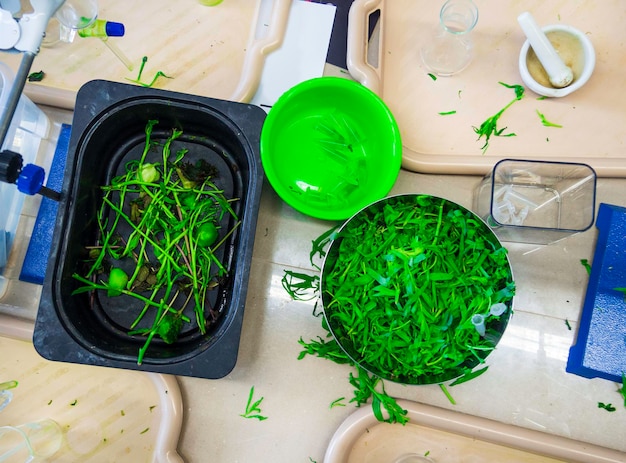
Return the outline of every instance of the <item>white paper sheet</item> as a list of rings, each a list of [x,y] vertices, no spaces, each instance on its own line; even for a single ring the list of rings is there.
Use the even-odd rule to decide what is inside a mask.
[[[259,106],[268,112],[277,99],[286,91],[300,82],[323,75],[326,58],[335,15],[336,7],[331,4],[319,4],[298,0],[294,0],[290,12],[286,33],[281,47],[267,57],[258,89],[251,103]],[[262,32],[271,12],[271,1],[264,1],[261,6],[257,28],[257,34]]]

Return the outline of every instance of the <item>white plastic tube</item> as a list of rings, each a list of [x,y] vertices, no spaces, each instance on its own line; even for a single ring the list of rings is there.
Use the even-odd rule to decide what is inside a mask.
[[[472,316],[471,321],[474,326],[479,334],[480,336],[484,336],[486,331],[485,322],[485,316],[481,314],[476,314]]]

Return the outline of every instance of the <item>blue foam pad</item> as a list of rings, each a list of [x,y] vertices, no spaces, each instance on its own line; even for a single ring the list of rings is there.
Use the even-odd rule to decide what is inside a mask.
[[[19,279],[26,282],[43,285],[55,226],[58,205],[56,201],[43,197],[20,274]],[[59,136],[55,152],[48,175],[46,186],[55,191],[62,191],[66,159],[70,140],[71,126],[63,123]]]
[[[596,225],[599,232],[576,342],[570,349],[566,371],[588,378],[598,377],[621,383],[623,373],[626,374],[626,295],[615,288],[626,288],[626,208],[607,204],[600,204]]]

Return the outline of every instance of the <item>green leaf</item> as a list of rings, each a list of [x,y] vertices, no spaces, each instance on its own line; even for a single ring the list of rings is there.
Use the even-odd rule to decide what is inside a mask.
[[[338,406],[344,407],[346,406],[343,402],[344,399],[345,401],[345,397],[341,397],[337,399],[335,399],[332,403],[331,401],[330,407],[331,409]]]
[[[491,136],[508,137],[515,136],[515,133],[504,134],[503,132],[508,128],[506,127],[499,129],[497,126],[500,118],[505,111],[514,103],[522,99],[525,90],[523,86],[519,85],[510,85],[499,81],[499,84],[512,89],[515,91],[515,98],[502,108],[502,109],[492,116],[488,118],[478,127],[473,127],[473,129],[478,135],[478,140],[485,136],[485,142],[481,149],[483,150],[483,154],[485,153],[488,147]]]
[[[488,367],[489,366],[486,366],[482,368],[474,371],[471,371],[458,378],[449,385],[451,386],[455,386],[463,383],[473,379],[481,375],[487,371]]]
[[[449,392],[445,385],[442,383],[440,383],[439,386],[442,391],[452,405],[456,405],[456,402]]]
[[[598,402],[598,408],[599,408],[603,409],[609,412],[615,412],[616,410],[616,408],[611,404],[610,403],[606,404],[602,402]]]
[[[543,126],[550,127],[561,128],[564,126],[555,123],[549,122],[543,114],[537,110],[536,112],[540,118],[541,121]]]
[[[264,398],[263,397],[253,402],[254,390],[254,386],[251,386],[245,411],[241,416],[245,418],[252,419],[257,419],[260,421],[266,420],[268,418],[260,414],[261,412],[260,405]]]
[[[591,266],[588,260],[586,259],[581,259],[580,262],[584,267],[589,275],[591,274]]]

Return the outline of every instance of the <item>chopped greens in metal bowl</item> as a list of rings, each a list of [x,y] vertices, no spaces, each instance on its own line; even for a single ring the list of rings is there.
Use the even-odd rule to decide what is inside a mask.
[[[506,250],[486,224],[472,212],[454,202],[433,196],[409,194],[389,197],[371,204],[356,214],[341,227],[332,242],[322,269],[321,294],[324,312],[331,333],[352,360],[370,372],[384,379],[407,384],[433,384],[476,373],[470,372],[492,352],[502,335],[510,317],[515,286]]]

